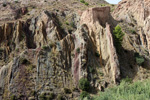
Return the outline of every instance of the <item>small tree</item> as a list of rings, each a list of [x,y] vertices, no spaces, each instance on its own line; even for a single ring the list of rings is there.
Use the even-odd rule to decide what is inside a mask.
[[[124,34],[122,31],[122,29],[121,28],[118,24],[113,31],[114,35],[115,43],[115,45],[117,49],[117,51],[120,51],[120,49],[122,45],[123,38]]]
[[[84,91],[88,91],[90,87],[90,82],[85,78],[81,78],[79,81],[79,88]]]

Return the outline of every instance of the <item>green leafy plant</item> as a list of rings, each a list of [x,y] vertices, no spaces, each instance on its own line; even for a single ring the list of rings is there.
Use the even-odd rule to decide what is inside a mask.
[[[79,55],[80,52],[80,48],[77,48],[76,51]]]
[[[49,49],[49,47],[45,46],[43,46],[42,49],[45,50]]]
[[[114,35],[115,42],[114,40],[115,44],[116,47],[118,52],[120,52],[120,48],[121,48],[124,34],[122,31],[121,27],[118,25],[117,25],[113,31]]]
[[[70,24],[66,21],[65,24],[68,25]]]
[[[84,0],[80,0],[81,3],[85,3],[85,1]]]
[[[90,98],[90,96],[88,92],[84,91],[80,94],[80,99],[82,100],[87,97],[88,98]]]
[[[86,2],[84,4],[87,6],[90,4]]]
[[[136,32],[136,31],[132,29],[129,31],[133,34],[137,33]]]
[[[123,79],[122,78],[121,83],[132,83],[132,79],[128,77],[127,77]]]
[[[84,1],[85,0],[81,0],[79,1],[87,6],[89,5],[89,3]]]
[[[150,80],[146,80],[142,82],[140,81],[132,83],[133,84],[126,82],[122,81],[120,85],[118,86],[116,86],[112,88],[105,89],[105,92],[100,92],[99,95],[94,98],[94,100],[149,100],[150,98]]]
[[[134,57],[135,55],[135,60],[138,65],[142,65],[144,63],[145,59],[141,56],[140,57],[139,53],[135,53]]]
[[[89,91],[90,87],[90,82],[85,78],[81,78],[79,81],[79,88],[84,91]]]

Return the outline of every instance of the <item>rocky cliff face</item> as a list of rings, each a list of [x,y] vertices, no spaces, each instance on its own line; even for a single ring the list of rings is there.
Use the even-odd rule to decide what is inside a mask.
[[[78,81],[83,77],[88,78],[92,86],[101,89],[101,88],[105,82],[111,83],[113,80],[114,84],[120,77],[119,63],[117,55],[116,50],[113,43],[113,38],[111,30],[111,27],[114,27],[115,22],[111,16],[109,7],[104,7],[100,8],[95,8],[89,9],[81,14],[81,18],[77,23],[78,25],[76,30],[70,34],[66,33],[60,26],[59,21],[56,15],[47,11],[43,11],[41,14],[26,21],[19,20],[19,21],[4,23],[6,24],[1,25],[1,50],[1,62],[6,62],[1,64],[0,75],[1,85],[0,83],[1,91],[1,98],[5,99],[15,95],[19,98],[30,99],[36,99],[44,93],[49,94],[54,94],[56,99],[58,94],[63,95],[63,98],[68,99],[78,97],[78,90],[75,89],[78,88]],[[66,89],[68,89],[72,92],[68,94],[64,94]],[[98,81],[105,77],[106,77],[107,81]],[[101,55],[99,56],[95,56],[96,53]],[[100,72],[105,74],[103,75],[99,75]],[[108,79],[112,77],[112,81]],[[32,92],[36,92],[33,96]]]
[[[150,11],[149,7],[149,3],[150,1],[148,0],[133,0],[135,1],[131,0],[122,0],[124,1],[120,2],[114,12],[114,15],[116,19],[121,20],[125,20],[126,22],[134,24],[139,30],[140,32],[141,30],[141,36],[145,35],[146,37],[146,41],[143,40],[144,41],[141,41],[144,47],[148,46],[147,47],[149,50],[149,33],[148,35],[149,31],[149,14],[150,16],[149,11]],[[142,40],[144,37],[141,37]],[[137,25],[139,26],[136,26]]]
[[[113,13],[114,18],[119,21],[121,26],[123,27],[123,31],[126,33],[125,36],[126,39],[124,40],[123,47],[126,50],[130,50],[128,51],[126,51],[126,54],[131,57],[132,54],[132,58],[135,52],[137,52],[143,56],[145,60],[145,63],[141,66],[145,68],[143,69],[141,68],[132,68],[130,69],[134,69],[135,75],[131,75],[131,73],[128,73],[129,76],[134,76],[134,79],[136,79],[140,77],[140,79],[145,76],[141,75],[141,76],[139,75],[142,70],[142,73],[144,69],[149,69],[149,55],[150,51],[149,46],[149,10],[150,12],[149,5],[150,0],[122,0],[117,6]],[[126,67],[129,66],[137,66],[131,62],[131,58],[130,61],[127,61],[131,64],[125,67],[126,69],[123,68],[123,70],[130,70]],[[148,74],[145,74],[146,77],[148,77]],[[121,59],[123,60],[123,58],[127,58],[125,56]],[[131,53],[129,54],[128,54],[129,52]]]
[[[78,88],[80,78],[87,78],[90,83],[92,88],[91,91],[95,93],[95,90],[102,90],[108,86],[114,84],[118,84],[121,78],[128,77],[135,79],[144,79],[149,77],[149,45],[149,20],[148,1],[134,0],[140,5],[133,5],[133,1],[123,1],[118,5],[113,13],[113,17],[111,16],[110,7],[97,7],[89,8],[86,10],[78,10],[77,2],[64,1],[69,5],[64,5],[65,9],[61,6],[59,10],[55,9],[55,4],[63,4],[62,0],[56,1],[51,0],[46,4],[44,0],[40,3],[36,2],[34,6],[38,5],[41,10],[38,9],[30,11],[29,7],[21,8],[22,2],[18,4],[19,12],[19,17],[7,20],[6,21],[5,15],[0,23],[0,95],[0,100],[9,99],[15,97],[20,100],[37,100],[44,96],[44,98],[52,98],[56,100],[60,98],[67,100],[77,99],[81,90]],[[117,24],[121,25],[122,30],[125,34],[121,45],[120,52],[122,53],[118,53],[113,31]],[[135,54],[138,53],[146,60],[142,65],[138,65],[135,59]],[[50,2],[54,7],[53,9],[46,7]],[[98,5],[90,1],[91,5]],[[130,9],[134,7],[139,9],[132,10]],[[126,5],[129,8],[121,8]],[[84,4],[83,9],[87,8]],[[15,6],[11,4],[7,6]],[[71,4],[74,8],[74,10],[72,9]],[[134,28],[135,32],[132,32]],[[34,4],[30,2],[29,4]],[[45,7],[41,6],[45,5]],[[70,8],[70,10],[66,9]]]

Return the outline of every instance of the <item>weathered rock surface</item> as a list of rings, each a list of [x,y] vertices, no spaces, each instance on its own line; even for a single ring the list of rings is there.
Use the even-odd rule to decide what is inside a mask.
[[[78,88],[78,81],[83,77],[88,78],[92,86],[97,88],[102,86],[102,83],[100,83],[101,77],[106,77],[106,81],[111,83],[113,80],[116,84],[116,82],[120,77],[120,73],[119,64],[116,51],[113,43],[113,39],[111,29],[115,24],[115,22],[111,16],[109,7],[104,7],[100,8],[93,8],[89,9],[82,13],[80,22],[76,22],[78,25],[77,30],[69,34],[64,31],[60,26],[56,15],[47,11],[43,11],[41,14],[26,21],[19,21],[6,23],[0,26],[0,31],[1,36],[0,40],[2,51],[1,61],[6,63],[1,65],[0,73],[0,77],[1,83],[0,82],[1,94],[1,98],[8,98],[14,95],[23,95],[19,98],[38,98],[40,94],[45,93],[54,93],[57,97],[57,94],[61,94],[65,95],[62,97],[66,99],[74,98],[78,96],[74,88]],[[72,93],[72,98],[68,94],[62,94],[65,92],[63,91],[64,87],[70,89]],[[95,54],[97,52],[100,53],[100,57],[96,57]],[[105,73],[104,76],[99,75],[98,72]],[[31,91],[37,94],[32,95]],[[112,77],[112,81],[108,80]]]
[[[91,38],[95,46],[97,51],[99,52],[100,56],[100,60],[101,66],[103,66],[106,72],[104,73],[109,74],[110,74],[110,78],[111,76],[113,80],[116,84],[116,80],[119,79],[120,73],[119,67],[119,63],[117,55],[116,50],[113,43],[113,38],[112,34],[111,29],[110,27],[114,27],[112,26],[115,25],[115,21],[113,19],[110,14],[110,7],[104,7],[98,8],[99,7],[95,8],[91,8],[87,10],[84,12],[83,13],[81,17],[81,22],[82,24],[86,24],[88,26],[90,38]]]
[[[149,37],[150,37],[149,33],[150,23],[149,25],[150,19],[150,12],[149,14],[150,10],[150,6],[149,8],[150,5],[149,0],[123,0],[123,1],[119,3],[117,7],[113,13],[115,18],[119,20],[124,20],[129,23],[133,23],[135,26],[138,25],[137,28],[138,26],[141,31],[142,29],[142,33],[140,34],[144,34],[146,37],[145,43],[142,42],[143,44],[142,45],[149,49],[149,54],[150,52],[150,41]],[[141,26],[141,30],[140,28]],[[141,38],[142,40],[142,37]]]
[[[150,12],[150,0],[122,0],[117,6],[113,13],[114,18],[122,23],[121,26],[123,27],[123,31],[126,33],[123,45],[124,51],[125,49],[125,53],[126,54],[122,53],[122,57],[120,57],[120,63],[122,63],[121,73],[126,73],[126,75],[132,76],[133,79],[141,78],[139,72],[143,71],[143,69],[139,68],[135,64],[133,59],[135,59],[134,54],[135,53],[137,52],[144,57],[145,61],[143,65],[140,65],[143,67],[147,69],[149,69],[150,63],[149,64],[150,58],[149,60],[150,48],[150,37],[149,31],[150,25]],[[125,59],[126,57],[131,59]],[[127,74],[126,72],[128,71],[129,73]],[[144,76],[147,76],[146,72],[145,73],[146,75]],[[125,62],[127,63],[129,64],[125,64]],[[125,61],[122,61],[123,60]],[[128,67],[129,66],[131,67]]]
[[[0,100],[10,99],[10,97],[17,96],[17,99],[26,100],[37,100],[43,95],[47,97],[52,96],[54,100],[57,100],[60,96],[66,100],[78,99],[80,91],[78,86],[80,78],[87,78],[93,88],[92,93],[96,89],[102,90],[102,91],[110,85],[119,83],[120,79],[128,76],[133,79],[144,79],[150,76],[149,73],[150,58],[149,60],[150,41],[149,28],[150,24],[149,11],[149,0],[141,1],[143,0],[124,0],[119,3],[113,14],[114,18],[110,15],[110,7],[97,7],[89,8],[84,11],[82,10],[88,7],[81,3],[78,6],[79,1],[65,0],[50,0],[46,2],[43,0],[36,0],[35,6],[31,4],[35,1],[29,2],[19,0],[18,5],[15,9],[11,9],[16,5],[13,5],[8,2],[6,7],[0,6],[3,10],[10,7],[10,12],[0,16],[3,16],[0,22]],[[118,23],[122,28],[122,30],[125,34],[121,46],[120,53],[118,53],[114,38],[113,30]],[[135,60],[135,53],[138,53],[144,57],[145,61],[142,65],[138,65]],[[88,5],[98,5],[98,0],[92,1],[86,0],[92,4]],[[4,21],[9,13],[10,15],[13,11],[12,19]],[[80,5],[84,6],[80,11],[78,10]],[[55,7],[56,3],[58,6],[63,4],[63,7]],[[136,29],[130,33],[131,30],[126,28]],[[29,3],[30,7],[26,7]],[[52,6],[48,7],[50,3]]]

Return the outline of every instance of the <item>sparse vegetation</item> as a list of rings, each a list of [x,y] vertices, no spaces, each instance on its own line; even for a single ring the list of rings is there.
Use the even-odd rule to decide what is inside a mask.
[[[76,27],[73,21],[70,23],[70,24],[72,28],[76,28]]]
[[[86,2],[84,4],[87,6],[90,4]]]
[[[15,3],[19,3],[18,0],[15,0]]]
[[[137,33],[136,32],[136,31],[132,29],[129,31],[133,34]]]
[[[91,73],[95,73],[97,71],[93,68],[95,67],[88,66],[89,72]]]
[[[100,72],[99,71],[100,76],[104,76],[104,73]]]
[[[98,97],[97,95],[94,99],[95,100],[149,100],[150,98],[150,80],[147,80],[142,82],[140,81],[136,82],[131,84],[131,83],[126,81],[122,81],[120,85],[118,86],[116,86],[112,88],[106,89],[105,92],[100,92]]]
[[[42,49],[45,50],[50,49],[46,46],[43,46]]]
[[[101,4],[102,7],[106,6],[106,4]]]
[[[88,92],[84,91],[80,94],[80,99],[82,100],[87,97],[88,98],[90,98],[90,96]]]
[[[90,82],[85,78],[81,78],[79,81],[79,88],[84,91],[89,91],[90,86]]]
[[[66,21],[65,24],[68,25],[70,24]]]
[[[115,42],[114,40],[116,48],[119,53],[120,51],[121,46],[122,48],[122,44],[124,33],[122,31],[121,27],[118,25],[117,25],[113,31],[114,35]]]
[[[77,48],[76,51],[79,55],[80,52],[80,48]]]
[[[87,6],[90,4],[84,0],[81,0],[79,1]]]
[[[139,65],[142,65],[144,62],[145,61],[143,57],[138,54],[140,53],[135,53],[134,57],[135,56],[136,63]]]
[[[81,3],[85,3],[85,1],[84,0],[80,0]]]

